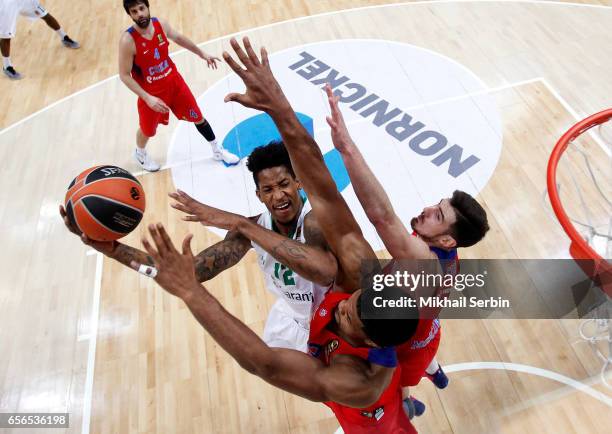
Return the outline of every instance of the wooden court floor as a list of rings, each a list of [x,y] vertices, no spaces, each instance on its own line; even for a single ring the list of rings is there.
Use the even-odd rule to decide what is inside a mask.
[[[70,178],[87,166],[109,161],[137,172],[130,155],[136,118],[134,98],[115,77],[72,97],[0,133],[0,155],[6,163],[0,169],[2,251],[0,257],[0,411],[71,412],[71,427],[61,432],[125,433],[332,433],[339,425],[325,407],[279,391],[241,370],[201,329],[183,304],[163,292],[155,283],[111,261],[87,253],[87,248],[66,232],[56,212]],[[415,44],[449,56],[473,70],[490,88],[503,122],[503,151],[495,173],[478,197],[488,211],[492,230],[483,243],[461,253],[464,258],[566,258],[568,242],[543,201],[547,157],[559,135],[580,117],[611,106],[612,9],[536,2],[431,2],[348,11],[287,22],[246,32],[258,44],[265,44],[271,52],[310,42],[342,38],[376,38]],[[601,365],[586,343],[579,341],[576,320],[444,321],[439,360],[449,369],[450,387],[438,392],[426,380],[413,391],[429,408],[414,424],[423,433],[605,433],[612,424],[611,395],[597,376]],[[271,303],[252,251],[240,264],[206,285],[231,312],[260,333]],[[5,127],[54,101],[114,73],[114,47],[103,53],[82,50],[94,72],[63,86],[56,79],[36,78],[45,90],[41,100],[35,91],[4,90],[7,83],[0,79],[0,94],[21,111],[19,118],[2,117]],[[125,240],[136,246],[147,222],[162,221],[176,241],[190,231],[195,234],[194,250],[202,249],[219,239],[207,229],[182,222],[168,205],[166,193],[174,188],[169,170],[141,177],[149,205],[142,226]],[[228,25],[215,14],[213,30],[200,30],[198,19],[183,5],[168,13],[198,42],[254,26],[245,15]],[[334,2],[276,2],[271,8],[273,19],[249,2],[256,25],[333,9]],[[197,96],[228,73],[227,67],[205,72],[194,56],[181,53],[174,60]],[[83,25],[83,34],[109,44],[128,21],[101,19],[102,29]],[[596,143],[585,144],[605,185],[612,186],[610,161]],[[152,141],[149,152],[163,162],[176,120]],[[207,51],[218,52],[229,46],[226,38],[203,45]],[[585,171],[577,179],[589,199],[594,197]],[[573,381],[573,386],[551,378],[545,371]],[[568,208],[579,213],[578,202],[569,196]],[[228,10],[235,14],[240,2],[227,2]],[[78,23],[81,13],[65,14]],[[104,17],[107,9],[94,7]],[[61,11],[59,2],[47,2]],[[115,5],[115,16],[123,12]]]

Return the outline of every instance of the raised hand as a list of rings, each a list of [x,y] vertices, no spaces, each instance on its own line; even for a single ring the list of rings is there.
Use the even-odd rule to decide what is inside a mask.
[[[194,259],[190,244],[192,238],[192,234],[188,234],[183,241],[182,246],[182,252],[178,251],[173,244],[162,224],[158,223],[157,225],[149,225],[149,232],[155,246],[154,248],[146,237],[142,239],[142,243],[145,249],[152,259],[157,273],[153,276],[154,280],[168,292],[180,298],[184,297],[200,287],[195,275]],[[135,261],[130,265],[136,269],[141,265]]]
[[[252,47],[248,37],[243,38],[244,50],[240,45],[236,39],[232,38],[230,42],[233,49],[240,62],[238,62],[226,51],[223,52],[223,57],[230,67],[242,80],[246,87],[246,94],[231,93],[226,96],[224,100],[228,102],[232,101],[237,102],[244,106],[270,113],[276,111],[292,110],[290,105],[276,80],[273,75],[269,64],[267,52],[265,48],[261,47],[261,61],[257,56]]]
[[[83,243],[104,254],[108,256],[111,256],[119,242],[113,241],[100,241],[92,240],[89,238],[76,227],[71,223],[63,206],[64,205],[59,205],[59,211],[60,215],[64,222],[64,223],[68,230],[79,237]]]
[[[326,119],[331,129],[332,142],[335,148],[342,153],[347,151],[352,146],[354,146],[354,142],[350,136],[343,117],[338,105],[339,97],[334,95],[330,85],[327,83],[325,87],[331,112],[331,116],[327,116]]]
[[[212,226],[220,229],[231,230],[235,229],[238,225],[245,217],[229,212],[218,209],[204,204],[197,201],[181,190],[169,194],[169,196],[177,202],[171,204],[172,207],[187,214],[182,220],[188,221],[199,222],[206,226]]]

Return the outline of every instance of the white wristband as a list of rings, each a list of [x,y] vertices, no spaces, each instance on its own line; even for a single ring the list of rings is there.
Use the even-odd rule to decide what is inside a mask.
[[[149,266],[142,264],[141,264],[138,270],[138,272],[149,277],[154,278],[156,277],[157,273],[157,269],[154,267]]]

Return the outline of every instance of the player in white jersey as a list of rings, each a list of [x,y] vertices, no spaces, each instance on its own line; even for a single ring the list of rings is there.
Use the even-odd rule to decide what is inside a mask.
[[[251,248],[255,248],[268,289],[278,297],[269,315],[264,331],[264,340],[269,346],[295,349],[306,352],[310,318],[334,280],[338,269],[336,258],[330,251],[313,213],[308,210],[300,193],[300,184],[294,174],[288,154],[282,143],[273,143],[255,149],[249,157],[248,166],[253,174],[258,198],[266,207],[267,211],[258,216],[247,218],[210,207],[198,202],[181,192],[170,194],[178,203],[172,206],[189,214],[185,219],[228,230],[225,239],[211,246],[194,257],[196,276],[200,282],[208,281],[221,272],[238,263]],[[144,252],[119,242],[98,242],[81,235],[82,241],[108,256],[149,276],[155,276],[152,259]],[[60,211],[68,228],[75,233],[79,232],[68,223],[64,209],[60,206]]]
[[[53,30],[59,35],[62,44],[67,48],[76,49],[80,47],[78,43],[70,38],[62,28],[56,19],[42,6],[38,0],[0,0],[0,49],[3,61],[3,71],[6,76],[13,80],[18,80],[22,78],[21,74],[15,70],[11,62],[10,55],[10,49],[11,39],[15,36],[17,19],[19,15],[23,16],[31,20],[41,19]]]
[[[278,298],[269,314],[264,331],[263,340],[271,347],[295,348],[306,353],[310,321],[312,314],[319,305],[330,286],[323,286],[306,279],[281,263],[262,247],[253,241],[251,243],[258,256],[258,261],[264,276],[267,288]],[[302,243],[306,243],[304,220],[310,211],[308,206],[303,205],[295,226],[295,230],[287,234],[289,238]],[[272,214],[267,210],[258,217],[257,224],[269,230],[276,230]]]
[[[288,154],[283,144],[277,141],[255,149],[248,158],[247,166],[253,174],[258,197],[268,210],[258,216],[249,219],[199,203],[182,192],[170,195],[178,201],[174,207],[191,215],[185,219],[228,230],[239,235],[234,252],[244,255],[250,246],[256,250],[260,267],[263,273],[267,288],[277,297],[265,325],[263,339],[269,346],[295,349],[306,352],[311,317],[334,280],[337,272],[337,263],[327,244],[314,216],[309,210],[300,194],[300,185],[294,174]],[[243,239],[251,240],[244,245]]]

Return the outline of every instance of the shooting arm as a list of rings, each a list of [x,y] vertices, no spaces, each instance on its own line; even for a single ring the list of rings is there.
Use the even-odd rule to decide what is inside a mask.
[[[128,32],[124,32],[120,40],[119,51],[119,76],[121,80],[131,91],[144,100],[150,95],[134,80],[131,74],[135,52],[135,46],[132,38]]]
[[[197,320],[224,350],[228,352],[244,369],[269,383],[286,391],[303,397],[312,401],[332,401],[353,407],[362,408],[373,404],[388,385],[394,369],[369,364],[364,361],[348,356],[337,356],[330,366],[326,366],[317,359],[299,351],[284,349],[271,349],[252,331],[225,309],[203,286],[199,285],[182,298]]]
[[[229,231],[226,236],[225,239],[209,247],[195,256],[195,269],[196,277],[199,282],[207,281],[213,278],[221,272],[237,264],[245,255],[251,247],[250,241],[236,231]]]
[[[230,231],[223,240],[215,244],[204,250],[194,257],[195,273],[199,283],[212,279],[221,272],[233,266],[241,260],[251,247],[249,240],[236,232]],[[153,267],[154,265],[153,259],[145,252],[119,242],[115,242],[113,249],[104,253],[109,257],[128,267],[134,268],[130,265],[134,263],[147,265]]]
[[[269,253],[279,262],[291,269],[304,278],[323,286],[331,284],[335,279],[337,271],[337,262],[333,254],[328,250],[327,245],[315,219],[311,212],[305,216],[305,232],[306,244],[299,242],[267,229],[248,219],[243,219],[237,228],[240,233],[260,246]]]

